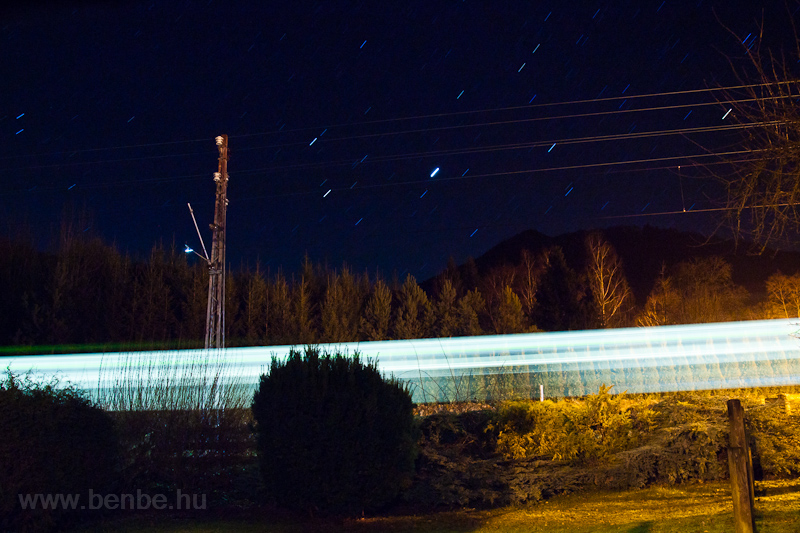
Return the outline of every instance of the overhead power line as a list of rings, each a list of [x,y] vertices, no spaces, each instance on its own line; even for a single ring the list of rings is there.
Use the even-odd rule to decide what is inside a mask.
[[[717,91],[723,91],[797,83],[795,80],[785,82],[778,82],[751,84],[745,84],[723,87],[660,92],[637,95],[623,95],[612,97],[532,104],[475,110],[428,114],[375,120],[352,123],[344,123],[332,125],[324,125],[283,130],[282,133],[316,130],[324,128],[335,128],[365,125],[451,116],[509,111],[523,109],[532,109],[605,102],[612,101],[641,99],[689,94],[707,93]],[[274,131],[236,135],[240,138],[275,134],[281,132],[273,130]]]
[[[732,124],[715,126],[648,131],[624,134],[615,134],[557,139],[476,147],[422,152],[413,152],[383,156],[371,156],[364,164],[371,163],[412,159],[424,157],[442,157],[447,156],[533,148],[540,147],[548,147],[554,144],[564,145],[611,141],[677,135],[684,135],[741,129],[772,124],[776,122],[762,123]],[[241,171],[240,174],[269,171],[292,170],[307,168],[320,168],[343,165],[352,165],[352,159],[341,159],[328,161],[266,167]]]
[[[659,92],[637,95],[625,95],[610,97],[534,104],[452,112],[407,116],[368,121],[344,123],[329,125],[306,126],[298,128],[238,134],[229,138],[244,138],[337,128],[352,127],[422,119],[485,113],[496,113],[524,109],[543,109],[552,107],[599,103],[624,100],[634,100],[679,95],[729,91],[733,90],[776,85],[794,84],[798,81],[735,85],[722,87]],[[26,154],[17,154],[0,157],[0,160],[27,157],[43,157],[70,154],[142,148],[179,144],[201,143],[206,142],[206,138],[173,140],[150,143],[140,143],[105,147],[83,148]],[[552,119],[581,117],[586,114],[569,114],[547,117]],[[695,104],[687,104],[674,107],[687,107],[693,105],[712,105],[722,103],[715,101]],[[652,107],[635,110],[625,110],[630,112],[656,110],[661,108]],[[761,99],[739,99],[728,101],[732,103],[751,101]],[[236,151],[247,150],[247,147]]]
[[[671,135],[683,135],[740,129],[769,125],[779,123],[776,121],[759,123],[731,124],[700,127],[657,130],[619,134],[613,134],[594,136],[551,139],[509,144],[423,152],[418,152],[381,156],[373,156],[368,162],[390,161],[425,157],[479,153],[549,146],[555,143],[559,145],[622,140]],[[196,156],[201,154],[194,153],[161,154],[127,158],[60,163],[1,168],[0,171],[8,171],[38,169],[126,162],[174,157]],[[347,165],[352,163],[351,159],[343,160],[296,164],[240,171],[239,173],[259,172],[267,170],[313,168],[330,166]],[[534,119],[523,119],[519,121],[509,121],[506,123],[521,122]]]

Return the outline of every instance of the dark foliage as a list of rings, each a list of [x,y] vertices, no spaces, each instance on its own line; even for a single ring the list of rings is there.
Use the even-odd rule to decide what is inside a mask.
[[[785,405],[776,402],[749,408],[745,413],[747,429],[751,435],[754,467],[757,477],[770,478],[776,478],[800,475],[800,417],[788,414]]]
[[[584,327],[587,320],[588,310],[582,307],[579,291],[577,274],[567,264],[561,249],[556,247],[549,253],[548,266],[538,285],[536,296],[537,305],[534,311],[534,323],[541,329],[545,331],[560,331],[578,329]]]
[[[172,494],[179,490],[185,494],[203,494],[207,505],[248,504],[253,495],[238,495],[236,485],[249,463],[248,451],[252,448],[251,436],[243,415],[226,410],[165,410],[161,411],[129,411],[112,413],[117,424],[121,450],[122,476],[128,493],[138,489],[149,493]]]
[[[385,380],[374,363],[363,364],[357,353],[352,356],[321,354],[318,349],[308,347],[303,354],[293,350],[285,362],[272,361],[269,374],[262,375],[259,389],[255,394],[252,408],[257,436],[257,451],[267,491],[276,502],[286,507],[313,512],[352,514],[381,508],[396,498],[401,488],[409,482],[414,469],[416,433],[410,395],[407,389],[394,380]]]
[[[96,493],[112,493],[117,475],[117,444],[113,421],[109,415],[94,405],[73,388],[59,386],[57,382],[37,383],[26,377],[21,378],[8,371],[0,387],[0,530],[46,531],[55,529],[78,517],[80,510],[56,509],[22,509],[18,495],[56,494],[81,494],[84,499],[90,489]]]
[[[508,503],[508,482],[503,475],[494,450],[496,437],[487,429],[494,416],[493,410],[482,410],[458,414],[445,412],[424,417],[421,422],[420,452],[413,484],[402,494],[406,502],[425,508],[500,505]]]

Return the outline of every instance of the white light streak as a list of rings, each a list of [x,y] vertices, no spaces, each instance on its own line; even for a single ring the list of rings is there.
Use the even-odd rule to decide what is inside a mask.
[[[799,327],[797,319],[772,320],[639,328],[628,328],[563,332],[330,344],[319,345],[323,352],[360,353],[364,359],[377,360],[379,370],[411,384],[415,402],[448,400],[454,379],[470,380],[490,375],[505,376],[516,393],[522,396],[537,395],[542,383],[547,397],[578,396],[596,392],[601,384],[612,385],[615,392],[646,392],[771,386],[800,384],[800,341],[795,336]],[[193,362],[209,354],[203,350],[172,351],[107,354],[97,353],[0,357],[0,366],[21,374],[29,370],[45,377],[56,375],[92,393],[107,380],[113,380],[133,358],[141,365],[160,360],[179,361],[177,372],[191,372]],[[232,376],[255,388],[272,357],[284,359],[292,348],[302,350],[303,345],[226,348],[220,356],[232,370]]]
[[[432,178],[439,172],[440,168],[438,167],[436,167],[432,172],[430,175],[431,179]]]
[[[722,120],[726,120],[724,119],[731,113],[732,109],[732,108],[730,109],[726,112],[722,118]]]

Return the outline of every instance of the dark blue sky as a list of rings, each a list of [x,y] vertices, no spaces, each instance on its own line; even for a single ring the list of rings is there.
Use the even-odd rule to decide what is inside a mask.
[[[732,140],[729,133],[665,135],[666,130],[721,126],[725,109],[708,93],[663,94],[735,84],[727,57],[742,57],[745,47],[723,27],[723,23],[753,47],[763,15],[766,45],[791,48],[789,16],[782,2],[757,3],[662,1],[493,2],[412,0],[405,2],[35,2],[2,14],[0,71],[4,86],[0,115],[0,167],[6,183],[0,195],[0,222],[8,233],[25,224],[44,240],[70,204],[91,212],[92,231],[131,253],[144,253],[158,240],[199,245],[186,204],[191,201],[202,229],[213,219],[215,135],[230,135],[228,257],[234,267],[245,261],[293,271],[306,251],[313,260],[429,277],[441,269],[450,255],[460,262],[527,228],[553,235],[584,228],[644,223],[707,231],[714,223],[703,215],[641,216],[710,206],[714,190],[690,160],[701,151],[692,140],[720,151]]]

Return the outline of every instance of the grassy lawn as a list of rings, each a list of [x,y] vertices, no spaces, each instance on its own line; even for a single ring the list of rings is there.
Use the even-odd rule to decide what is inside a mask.
[[[166,515],[136,516],[87,526],[74,531],[119,531],[131,533],[149,531],[169,533],[189,532],[200,533],[220,531],[289,533],[311,531],[334,533],[347,531],[366,532],[395,532],[414,531],[443,533],[478,532],[617,533],[725,533],[734,531],[730,490],[728,483],[711,483],[676,487],[654,487],[642,490],[577,494],[559,497],[529,507],[488,510],[462,510],[415,515],[409,514],[365,518],[357,520],[320,521],[261,511],[240,516],[204,516],[182,517]],[[800,529],[800,480],[758,483],[756,503],[757,530],[761,533],[797,533]]]

